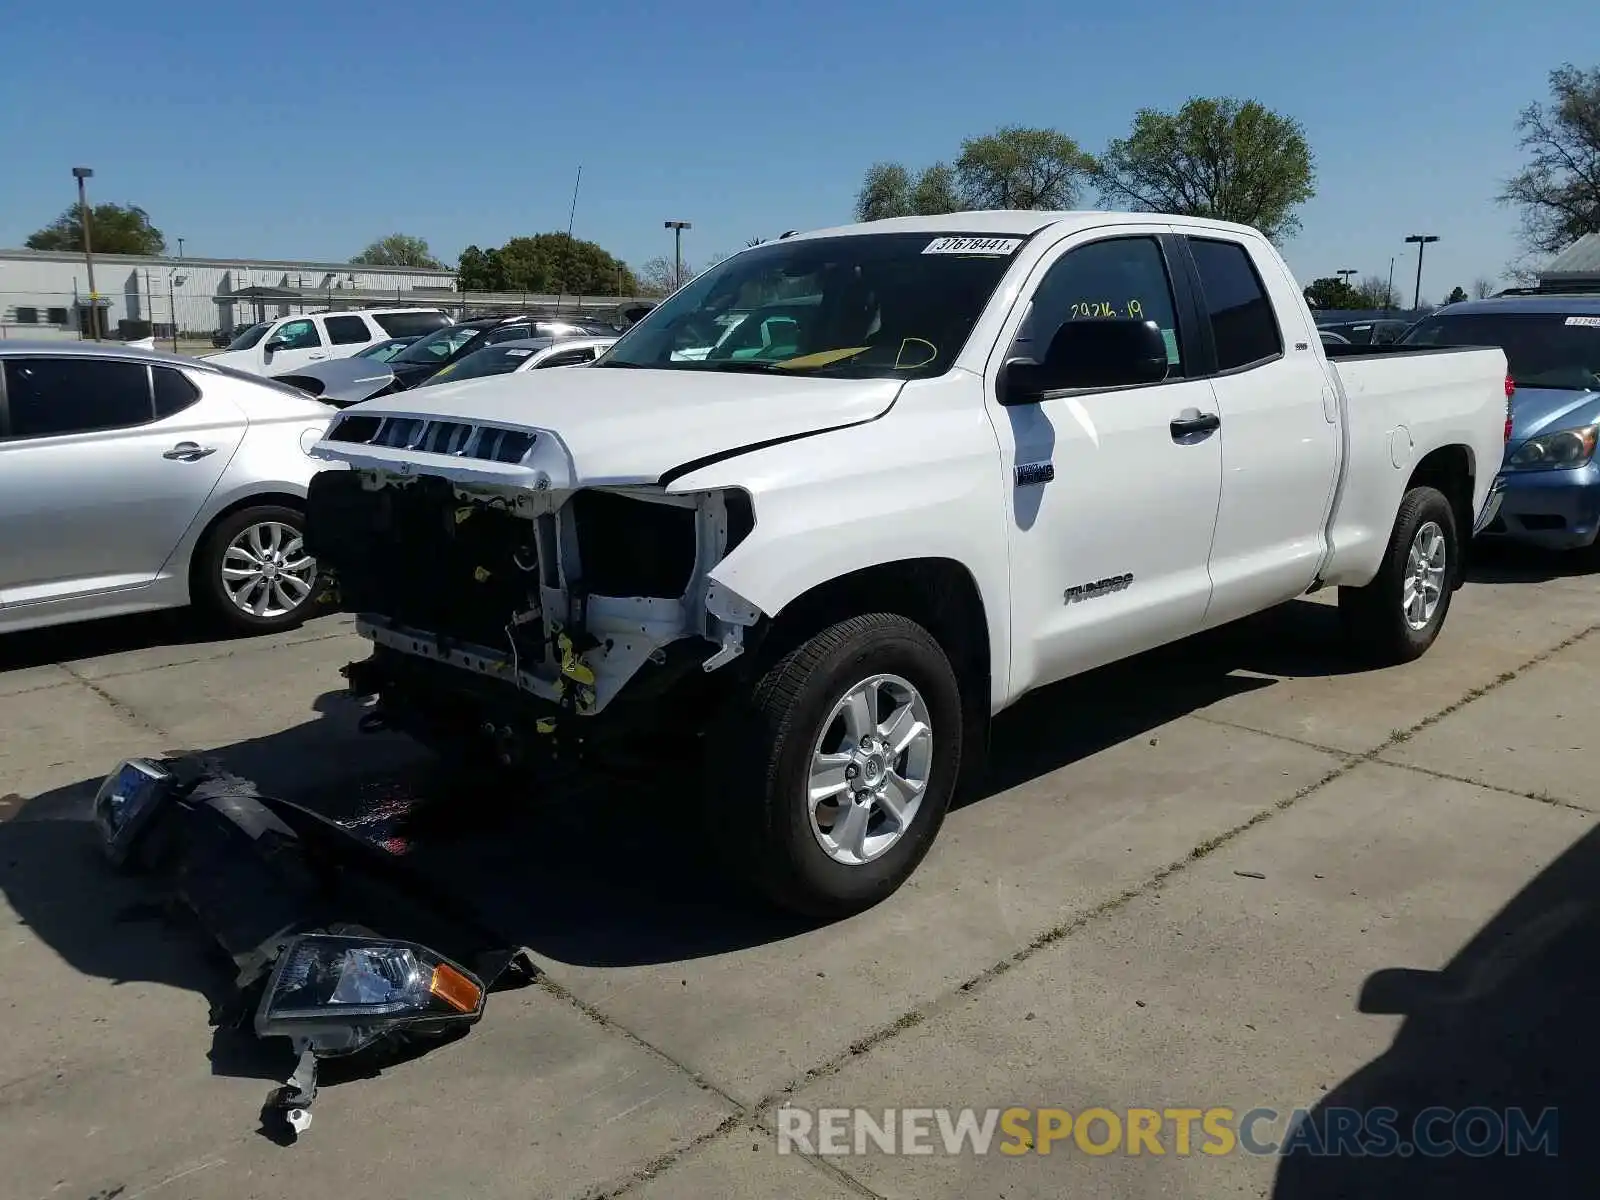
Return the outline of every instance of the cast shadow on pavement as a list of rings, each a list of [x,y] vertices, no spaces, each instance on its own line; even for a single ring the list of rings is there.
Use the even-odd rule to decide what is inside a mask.
[[[1600,1058],[1594,1023],[1600,997],[1600,828],[1585,835],[1531,882],[1438,972],[1395,966],[1370,975],[1358,1000],[1359,1012],[1402,1015],[1405,1020],[1388,1050],[1327,1093],[1313,1111],[1314,1129],[1324,1130],[1339,1122],[1332,1109],[1364,1114],[1390,1108],[1398,1145],[1420,1135],[1425,1146],[1459,1144],[1488,1148],[1482,1153],[1289,1156],[1280,1160],[1273,1200],[1410,1200],[1443,1195],[1459,1200],[1600,1196],[1600,1145],[1593,1136],[1600,1103],[1595,1085]],[[1518,1155],[1504,1153],[1491,1135],[1512,1126],[1506,1110],[1520,1108],[1527,1132]],[[1483,1119],[1455,1119],[1475,1107]],[[1552,1129],[1550,1143],[1537,1137]]]

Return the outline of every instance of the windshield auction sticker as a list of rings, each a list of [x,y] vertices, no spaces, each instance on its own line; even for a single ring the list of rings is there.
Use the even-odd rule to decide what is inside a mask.
[[[923,250],[922,254],[943,254],[1009,256],[1023,244],[1023,239],[1015,238],[947,237],[934,238]]]
[[[1600,327],[1600,317],[1588,316],[1570,316],[1566,318],[1565,324],[1569,326],[1579,326]]]

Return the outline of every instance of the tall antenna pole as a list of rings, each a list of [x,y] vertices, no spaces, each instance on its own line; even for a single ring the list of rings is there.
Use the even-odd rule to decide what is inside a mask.
[[[571,238],[575,217],[575,212],[581,179],[582,168],[580,163],[577,172],[575,183],[569,218],[568,234]]]

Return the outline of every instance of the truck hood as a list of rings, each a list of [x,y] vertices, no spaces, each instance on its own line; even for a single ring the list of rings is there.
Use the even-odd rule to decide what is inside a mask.
[[[1512,451],[1528,438],[1545,432],[1584,426],[1600,421],[1600,391],[1518,387],[1513,395],[1511,405],[1513,426],[1507,452]]]
[[[702,370],[625,369],[582,366],[559,370],[523,372],[402,392],[368,401],[350,410],[315,449],[316,457],[405,473],[437,475],[462,481],[548,488],[656,483],[686,467],[758,447],[873,420],[889,410],[902,384],[897,380],[838,380]],[[512,442],[481,437],[472,442],[462,425],[532,434],[527,451],[503,452]],[[430,452],[421,446],[438,446],[446,452]]]
[[[200,359],[216,365],[257,374],[261,373],[261,358],[256,350],[247,350],[229,351],[225,350],[199,356]]]

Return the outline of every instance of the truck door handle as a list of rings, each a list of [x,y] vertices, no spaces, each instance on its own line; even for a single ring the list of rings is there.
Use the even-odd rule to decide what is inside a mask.
[[[1194,435],[1208,433],[1219,428],[1221,423],[1219,415],[1212,413],[1202,413],[1196,408],[1187,408],[1171,421],[1169,427],[1172,438],[1179,439]]]
[[[182,461],[194,461],[215,453],[215,447],[204,447],[193,442],[185,441],[177,444],[163,453],[164,459]]]

